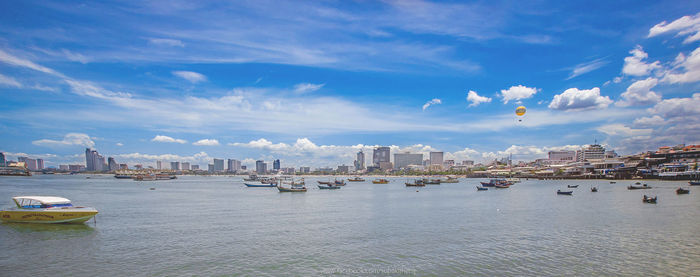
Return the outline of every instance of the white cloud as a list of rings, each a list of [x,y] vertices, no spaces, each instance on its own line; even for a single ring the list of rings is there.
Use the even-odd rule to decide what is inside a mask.
[[[566,90],[561,94],[555,95],[548,107],[555,110],[577,110],[600,109],[607,108],[613,101],[607,96],[601,96],[599,87],[595,87],[588,90],[580,90],[577,88],[570,88]]]
[[[0,85],[3,85],[12,87],[21,88],[22,86],[23,85],[14,79],[14,78],[0,74]]]
[[[185,45],[182,41],[176,39],[156,38],[149,38],[148,40],[149,44],[161,46],[182,47],[186,46]]]
[[[652,129],[634,129],[626,126],[623,124],[614,123],[616,124],[609,124],[601,126],[597,128],[598,131],[606,134],[612,136],[622,136],[626,137],[643,136],[648,136],[652,133]]]
[[[512,160],[531,161],[540,158],[546,158],[549,151],[573,151],[578,150],[583,146],[579,145],[570,145],[543,147],[528,145],[512,145],[505,150],[493,152],[481,152],[481,159],[484,161],[493,161],[491,160],[512,156]]]
[[[188,71],[173,71],[172,74],[176,76],[184,79],[194,84],[206,81],[207,79],[205,75],[196,72]]]
[[[114,145],[119,146],[120,146],[120,147],[124,145],[123,143],[119,142]]]
[[[488,97],[478,95],[477,92],[471,90],[468,92],[467,101],[472,103],[467,106],[470,107],[474,107],[479,105],[482,103],[487,103],[491,102],[492,99]]]
[[[174,143],[178,143],[183,144],[187,142],[186,140],[181,139],[177,139],[167,136],[161,135],[157,135],[152,139],[150,140],[153,142],[159,142]]]
[[[209,156],[206,152],[202,152],[196,153],[190,156],[185,156],[174,154],[143,154],[138,152],[134,153],[118,154],[113,156],[118,159],[127,160],[129,164],[141,163],[145,161],[154,162],[159,160],[165,162],[172,161],[189,162],[197,164],[206,164],[210,163],[213,158]]]
[[[660,116],[658,115],[654,115],[650,117],[641,117],[634,120],[633,125],[638,126],[644,127],[651,126],[657,126],[662,125],[666,123],[664,119]]]
[[[86,64],[91,61],[90,60],[89,58],[81,54],[72,52],[66,49],[63,49],[61,50],[63,54],[68,60],[73,61],[79,62],[83,64]]]
[[[442,103],[440,99],[435,98],[427,102],[422,106],[422,110],[424,111],[429,107],[432,105],[440,104]]]
[[[325,84],[321,84],[303,83],[299,83],[301,84],[296,84],[294,87],[294,92],[300,94],[312,92],[316,91],[322,88]]]
[[[673,63],[675,67],[667,72],[661,81],[673,84],[676,83],[688,83],[700,81],[700,47],[698,47],[687,57],[681,53],[677,56]]]
[[[16,66],[23,67],[53,75],[55,76],[64,77],[61,73],[57,72],[52,69],[42,66],[30,61],[25,59],[19,58],[1,50],[0,51],[0,62],[1,62]]]
[[[649,75],[652,71],[657,70],[662,68],[659,61],[656,61],[652,63],[646,63],[644,60],[649,56],[643,49],[640,45],[638,45],[628,53],[633,55],[624,58],[624,64],[622,72],[623,74],[635,76],[644,76]]]
[[[693,15],[685,16],[681,17],[670,23],[664,21],[652,27],[649,31],[648,37],[652,37],[671,32],[677,34],[677,36],[689,36],[682,42],[685,44],[700,40],[700,13]]]
[[[653,88],[657,85],[658,81],[656,78],[650,77],[648,79],[642,80],[637,81],[630,85],[625,92],[621,94],[621,99],[615,103],[616,105],[624,107],[624,106],[641,105],[646,105],[658,103],[661,99],[661,95],[651,90]]]
[[[600,68],[608,63],[608,61],[603,60],[605,59],[600,58],[595,60],[584,63],[579,64],[574,67],[572,71],[566,79],[567,80],[574,78],[581,75],[595,70]]]
[[[522,85],[513,86],[506,90],[501,90],[500,94],[503,99],[504,104],[506,104],[511,100],[518,100],[530,98],[537,93],[539,89],[526,87]]]
[[[266,139],[262,138],[259,138],[261,139],[251,141],[247,143],[229,143],[228,145],[241,147],[254,148],[273,150],[277,150],[288,149],[289,145],[282,143],[274,144],[270,141]]]
[[[219,144],[218,140],[214,139],[201,139],[201,140],[194,142],[193,145],[202,146],[215,146],[219,145]]]
[[[54,140],[46,139],[36,140],[32,142],[32,144],[42,146],[71,146],[76,145],[88,147],[93,148],[95,145],[94,141],[86,134],[80,133],[67,133],[62,140]]]
[[[658,103],[653,107],[648,110],[652,113],[661,115],[665,118],[686,117],[691,117],[697,119],[700,114],[700,93],[696,93],[692,95],[692,98],[676,98],[666,99]]]

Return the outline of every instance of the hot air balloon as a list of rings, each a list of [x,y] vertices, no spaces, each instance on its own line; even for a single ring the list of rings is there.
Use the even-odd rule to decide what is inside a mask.
[[[526,108],[524,106],[520,106],[516,108],[515,113],[518,117],[518,121],[521,122],[522,122],[521,116],[522,117],[526,112]]]

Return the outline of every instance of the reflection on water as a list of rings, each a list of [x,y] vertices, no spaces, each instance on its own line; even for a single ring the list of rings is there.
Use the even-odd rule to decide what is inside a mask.
[[[240,177],[202,177],[184,176],[175,180],[143,183],[103,176],[33,176],[28,178],[0,179],[0,206],[11,206],[10,197],[18,195],[54,195],[67,197],[77,204],[96,207],[100,212],[97,222],[77,225],[0,224],[0,275],[58,275],[79,276],[110,275],[205,275],[396,275],[407,274],[440,276],[567,275],[587,276],[648,275],[700,276],[700,239],[697,235],[700,223],[700,187],[692,187],[690,195],[675,195],[678,186],[688,187],[686,182],[647,181],[653,189],[642,191],[626,190],[633,181],[566,180],[562,181],[524,180],[508,189],[476,192],[477,179],[463,179],[458,183],[405,188],[406,178],[390,178],[390,184],[372,184],[370,177],[364,182],[350,183],[335,192],[315,188],[316,181],[329,178],[305,178],[310,191],[303,193],[280,193],[274,188],[246,188]],[[658,205],[642,204],[642,194],[660,196]],[[556,195],[557,189],[574,191],[572,196]],[[598,186],[599,192],[591,193],[590,186]]]

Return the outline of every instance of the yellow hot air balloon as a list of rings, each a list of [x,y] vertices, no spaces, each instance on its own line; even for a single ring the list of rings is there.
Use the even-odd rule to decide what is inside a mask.
[[[518,116],[523,116],[526,112],[526,108],[524,106],[520,106],[516,108],[515,113]]]

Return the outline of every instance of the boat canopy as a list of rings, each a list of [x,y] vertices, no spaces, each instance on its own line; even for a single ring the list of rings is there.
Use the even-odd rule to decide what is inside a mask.
[[[71,206],[71,201],[65,198],[52,196],[18,196],[13,198],[18,207],[27,208],[32,208],[37,207],[35,208],[50,206]]]

